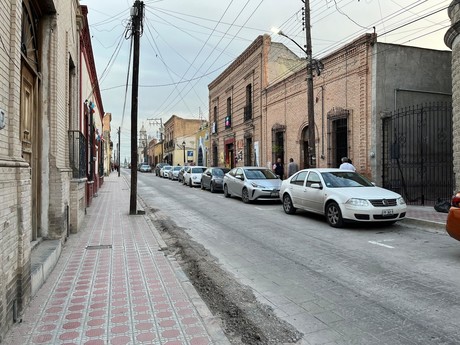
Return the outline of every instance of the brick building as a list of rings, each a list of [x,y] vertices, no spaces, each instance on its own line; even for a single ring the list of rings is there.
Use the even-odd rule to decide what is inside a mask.
[[[280,43],[272,42],[270,36],[264,35],[257,38],[230,66],[208,85],[209,93],[210,153],[209,151],[210,165],[231,167],[245,165],[270,165],[271,156],[267,156],[268,149],[267,124],[262,104],[264,90],[272,83],[285,77],[303,65],[301,59]]]
[[[212,165],[255,165],[270,166],[278,157],[286,164],[291,157],[304,169],[312,163],[318,167],[338,167],[343,156],[351,158],[357,170],[379,184],[399,192],[412,202],[422,204],[450,194],[449,183],[452,177],[450,138],[449,110],[451,81],[450,74],[450,52],[376,42],[376,33],[361,36],[322,58],[322,72],[314,77],[314,114],[316,162],[307,162],[309,149],[307,103],[306,60],[298,58],[285,47],[271,42],[269,37],[259,37],[219,76],[209,86],[211,135],[210,151]],[[430,128],[422,132],[417,130],[420,119]],[[436,183],[438,187],[428,191],[424,186]],[[439,175],[447,183],[439,187]],[[437,69],[432,68],[433,61],[437,61]]]
[[[74,137],[78,144],[86,138],[78,133],[84,132],[83,115],[84,107],[81,101],[81,36],[85,23],[78,0],[59,1],[5,0],[0,3],[0,11],[4,20],[0,21],[0,70],[0,185],[0,220],[1,228],[0,245],[2,249],[0,260],[0,340],[13,322],[19,319],[24,308],[38,288],[32,273],[31,253],[44,240],[53,239],[62,244],[70,234],[71,224],[77,225],[79,215],[72,219],[70,212],[71,205],[77,205],[83,200],[82,208],[86,207],[84,195],[85,188],[75,187],[73,181],[77,179],[74,174],[76,166],[69,163],[73,157]],[[85,167],[88,163],[87,157],[83,155],[84,161],[78,161],[78,167]]]
[[[367,151],[370,146],[371,136],[370,131],[371,95],[371,68],[372,58],[371,45],[375,40],[374,35],[364,35],[322,59],[324,67],[320,75],[314,77],[314,98],[316,150],[316,167],[338,167],[341,157],[346,156],[350,157],[359,171],[369,174],[369,165],[366,154],[360,154]],[[309,144],[308,134],[306,64],[304,59],[303,68],[290,76],[266,88],[263,93],[262,102],[266,116],[267,145],[264,154],[267,160],[274,161],[279,157],[286,163],[290,157],[298,162],[301,169],[309,166],[307,161]]]

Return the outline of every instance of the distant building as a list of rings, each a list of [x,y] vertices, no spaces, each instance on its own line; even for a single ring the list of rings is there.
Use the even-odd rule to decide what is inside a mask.
[[[197,158],[196,153],[197,144],[195,140],[195,135],[202,123],[202,120],[192,119],[185,119],[173,114],[164,124],[163,160],[163,161],[173,165],[181,164],[182,165],[190,163],[196,163]]]

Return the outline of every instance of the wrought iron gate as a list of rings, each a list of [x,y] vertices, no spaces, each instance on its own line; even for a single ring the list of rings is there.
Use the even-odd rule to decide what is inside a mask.
[[[383,146],[383,187],[402,194],[408,204],[421,205],[432,205],[439,199],[450,199],[454,190],[452,135],[452,108],[450,103],[431,103],[399,110],[382,120]]]

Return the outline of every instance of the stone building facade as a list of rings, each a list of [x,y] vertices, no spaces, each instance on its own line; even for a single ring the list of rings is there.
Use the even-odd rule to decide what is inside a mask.
[[[71,131],[82,127],[80,122],[82,118],[80,60],[80,41],[83,18],[78,0],[59,1],[51,0],[5,0],[0,3],[0,12],[4,20],[0,21],[0,136],[0,236],[1,255],[0,265],[0,340],[13,322],[18,320],[37,287],[33,285],[31,255],[43,240],[54,239],[62,243],[69,237],[71,228],[70,206],[79,203],[79,198],[72,188],[73,170],[70,160],[73,144],[69,140]]]
[[[452,49],[452,92],[453,114],[453,158],[455,181],[455,188],[457,192],[460,188],[460,0],[453,0],[449,6],[448,13],[452,24],[451,26],[445,35],[445,44]]]

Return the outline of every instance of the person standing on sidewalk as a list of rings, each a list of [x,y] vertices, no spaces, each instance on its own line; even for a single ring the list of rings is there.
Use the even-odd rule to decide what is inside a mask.
[[[279,176],[280,179],[283,180],[284,172],[284,167],[282,163],[281,158],[278,158],[276,163],[273,166],[274,173]]]
[[[356,169],[353,164],[351,164],[349,159],[347,158],[349,157],[343,157],[341,161],[342,161],[342,163],[339,168],[339,169],[353,171],[354,171],[355,173]]]
[[[288,166],[288,178],[294,174],[299,170],[298,165],[298,164],[294,162],[293,158],[290,158]]]

